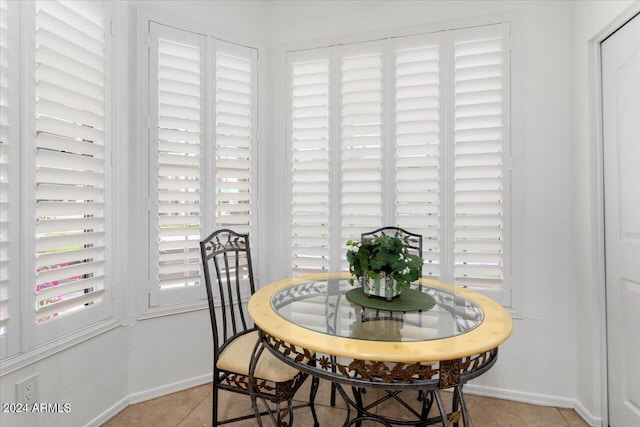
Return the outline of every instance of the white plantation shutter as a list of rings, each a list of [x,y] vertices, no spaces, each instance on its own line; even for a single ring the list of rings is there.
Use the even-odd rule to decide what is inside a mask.
[[[423,236],[424,275],[470,287],[487,294],[506,305],[510,304],[508,229],[509,163],[509,24],[500,24],[374,42],[289,52],[291,102],[290,121],[292,152],[291,162],[292,248],[294,274],[321,269],[346,270],[344,241],[360,238],[360,234],[387,225],[396,225]],[[299,268],[306,259],[314,261],[313,268]],[[315,107],[306,110],[304,101]]]
[[[16,287],[11,286],[12,278],[16,271],[16,266],[11,261],[15,252],[12,242],[17,235],[11,232],[11,213],[17,205],[15,199],[11,197],[11,188],[17,184],[11,182],[12,174],[11,160],[12,152],[18,148],[17,141],[15,137],[16,129],[14,116],[18,111],[12,111],[10,99],[14,99],[13,94],[16,88],[11,71],[16,65],[14,56],[15,50],[11,49],[11,39],[14,33],[10,33],[12,22],[9,18],[9,3],[5,0],[0,0],[0,7],[0,358],[4,358],[13,352],[9,347],[9,335],[15,335],[10,325],[12,314],[12,299],[17,291]]]
[[[340,94],[341,204],[341,239],[340,246],[345,258],[346,241],[350,239],[359,240],[361,233],[374,230],[382,225],[383,207],[383,123],[383,60],[381,51],[354,55],[347,52],[341,59]],[[343,268],[348,266],[345,259]]]
[[[211,37],[150,22],[149,72],[150,228],[152,255],[149,270],[150,306],[196,303],[206,297],[200,259],[199,242],[216,229],[228,228],[241,233],[253,232],[255,209],[255,146],[257,131],[257,50],[218,40]]]
[[[473,30],[453,32],[455,79],[454,130],[454,279],[456,283],[498,293],[502,292],[505,278],[505,220],[506,172],[508,131],[508,111],[506,97],[505,76],[508,72],[505,56],[508,40],[503,25]]]
[[[440,175],[441,149],[440,68],[440,47],[438,41],[430,41],[421,37],[406,46],[399,47],[395,53],[395,173],[396,225],[423,236],[423,257],[425,261],[422,275],[437,277],[441,276],[440,265],[440,225],[442,213],[440,204],[442,179]]]
[[[151,179],[152,197],[152,214],[155,218],[155,248],[156,258],[152,265],[150,281],[158,292],[152,292],[152,305],[165,303],[166,291],[173,297],[170,302],[192,299],[200,290],[200,264],[199,243],[201,235],[202,208],[201,189],[203,180],[201,166],[203,149],[202,136],[202,41],[200,36],[151,23],[152,42],[151,47],[150,108],[156,108],[156,114],[152,114],[150,131],[152,152],[151,157],[155,172],[155,179]],[[177,300],[171,290],[193,288],[180,294],[181,299]]]
[[[253,166],[252,143],[255,139],[255,127],[253,123],[256,96],[255,83],[255,71],[256,50],[218,41],[216,45],[215,94],[215,123],[216,127],[215,148],[216,177],[215,178],[216,228],[229,228],[240,233],[247,233],[251,231],[252,221],[252,178]]]
[[[293,55],[289,59],[291,118],[291,143],[293,166],[291,173],[292,197],[292,266],[294,275],[305,274],[329,270],[330,249],[329,232],[330,209],[329,172],[330,167],[329,126],[329,58],[311,61],[305,61],[303,57]]]
[[[36,5],[36,102],[35,106],[36,122],[36,206],[35,323],[46,323],[72,312],[100,315],[95,306],[110,307],[110,300],[104,294],[108,288],[107,270],[108,214],[109,165],[106,159],[108,151],[106,133],[106,107],[105,92],[108,73],[105,60],[105,28],[108,22],[102,12],[87,2],[70,2],[38,1]]]

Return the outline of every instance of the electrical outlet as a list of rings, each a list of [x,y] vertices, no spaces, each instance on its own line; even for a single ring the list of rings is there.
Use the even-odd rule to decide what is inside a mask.
[[[36,374],[21,381],[16,384],[16,403],[21,403],[32,404],[37,402],[37,382],[38,376]]]

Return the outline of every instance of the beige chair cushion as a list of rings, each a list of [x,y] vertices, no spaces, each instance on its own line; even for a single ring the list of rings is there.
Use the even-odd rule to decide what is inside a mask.
[[[224,350],[220,355],[216,365],[218,369],[248,376],[251,357],[258,337],[258,332],[254,331],[243,335],[233,340]],[[255,377],[276,382],[284,382],[290,380],[298,374],[298,370],[277,359],[267,348],[262,353],[260,358],[256,366]]]

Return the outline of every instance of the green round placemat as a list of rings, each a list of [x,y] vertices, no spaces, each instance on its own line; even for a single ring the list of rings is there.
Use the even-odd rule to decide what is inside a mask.
[[[401,294],[389,301],[382,297],[370,296],[365,294],[362,287],[357,287],[347,292],[346,297],[349,301],[363,307],[388,311],[415,311],[431,309],[435,304],[434,298],[430,295],[415,289],[409,289],[403,290]]]

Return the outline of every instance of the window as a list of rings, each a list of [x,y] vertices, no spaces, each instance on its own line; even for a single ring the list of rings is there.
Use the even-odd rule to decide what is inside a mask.
[[[199,241],[215,229],[230,228],[238,232],[254,232],[255,220],[254,184],[257,117],[256,108],[257,50],[200,34],[150,22],[149,43],[149,162],[150,216],[149,231],[152,257],[149,270],[150,306],[164,306],[172,304],[188,304],[205,298],[201,276]]]
[[[1,142],[2,180],[1,189],[2,265],[0,312],[0,333],[3,337],[2,357],[22,352],[108,319],[112,316],[110,263],[111,225],[110,99],[110,20],[108,11],[90,2],[37,1],[19,6],[14,2],[2,2],[2,137]],[[15,28],[20,7],[24,8],[26,29]],[[24,76],[26,89],[18,98],[19,75]],[[23,45],[31,47],[18,53],[18,34],[24,34]],[[19,325],[18,312],[27,313],[19,318],[27,325]],[[27,331],[25,340],[20,340],[20,330]],[[25,113],[21,118],[19,104],[25,105]],[[25,177],[24,185],[19,189],[19,177]],[[18,122],[24,123],[22,133],[18,133]]]
[[[346,240],[360,238],[361,233],[386,225],[396,225],[422,234],[424,239],[424,275],[470,287],[487,294],[506,305],[510,304],[508,245],[509,171],[509,24],[499,24],[480,27],[297,51],[287,52],[289,113],[291,232],[290,268],[294,275],[314,272],[346,269]]]

